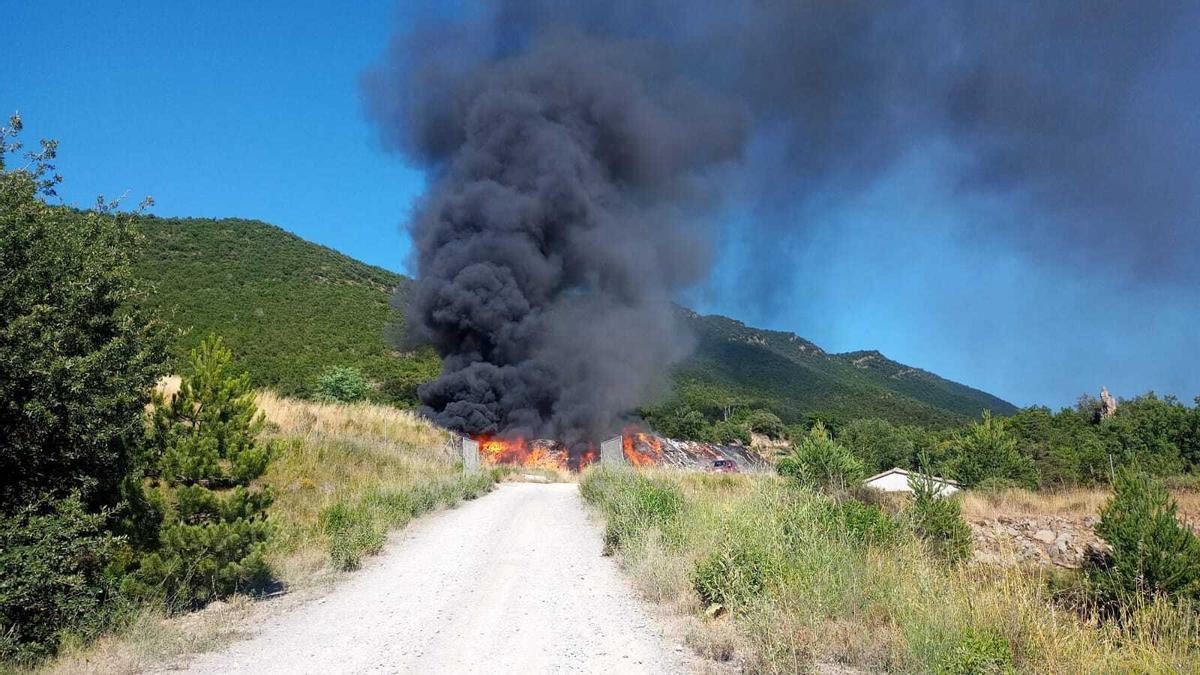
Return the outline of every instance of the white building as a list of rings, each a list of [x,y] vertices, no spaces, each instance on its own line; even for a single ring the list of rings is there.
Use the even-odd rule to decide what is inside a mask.
[[[909,485],[909,478],[912,472],[899,468],[893,468],[866,479],[864,485],[886,492],[911,492]],[[962,488],[956,481],[934,476],[919,476],[932,480],[939,496],[948,496],[957,492]]]

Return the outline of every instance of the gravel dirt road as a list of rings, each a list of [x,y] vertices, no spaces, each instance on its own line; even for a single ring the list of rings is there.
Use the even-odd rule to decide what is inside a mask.
[[[487,496],[415,522],[391,542],[383,554],[328,595],[270,618],[248,639],[192,660],[189,673],[673,673],[692,671],[692,653],[653,619],[612,560],[601,556],[601,534],[586,513],[576,485],[508,483]]]

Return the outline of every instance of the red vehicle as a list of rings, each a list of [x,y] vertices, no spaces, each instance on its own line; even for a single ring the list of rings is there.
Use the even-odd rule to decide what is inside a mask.
[[[723,459],[713,461],[710,471],[715,472],[730,473],[734,473],[738,472],[738,468],[736,464],[733,460]]]

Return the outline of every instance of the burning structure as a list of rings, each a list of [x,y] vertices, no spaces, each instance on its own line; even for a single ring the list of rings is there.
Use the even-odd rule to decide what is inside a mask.
[[[454,436],[451,441],[461,454],[465,472],[475,470],[485,465],[509,465],[556,470],[579,471],[596,462],[644,467],[657,466],[687,469],[703,469],[711,467],[714,461],[723,460],[731,461],[742,471],[758,470],[767,464],[764,459],[752,450],[741,446],[674,440],[630,428],[601,444],[599,452],[590,445],[576,451],[563,442],[542,439]]]

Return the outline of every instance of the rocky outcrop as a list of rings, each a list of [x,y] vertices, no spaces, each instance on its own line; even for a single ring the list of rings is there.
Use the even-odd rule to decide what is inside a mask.
[[[1092,530],[1097,520],[1094,515],[1078,519],[1054,516],[1017,517],[1000,516],[996,518],[978,519],[970,522],[974,544],[974,562],[1004,566],[1047,566],[1054,565],[1070,568],[1079,567],[1089,549],[1102,550],[1107,546]]]
[[[1106,387],[1102,387],[1100,397],[1100,405],[1099,414],[1101,418],[1109,418],[1115,415],[1117,407],[1117,402]]]

